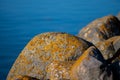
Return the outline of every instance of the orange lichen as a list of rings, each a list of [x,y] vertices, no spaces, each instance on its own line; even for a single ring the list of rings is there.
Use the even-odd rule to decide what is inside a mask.
[[[26,76],[18,75],[18,77],[17,75],[15,80],[38,80],[40,79],[32,78],[34,77]]]
[[[47,66],[46,70],[47,72],[50,76],[50,80],[62,80],[60,79],[65,80],[63,79],[67,80],[65,79],[70,79],[70,74],[69,76],[70,73],[69,72],[71,68],[71,67],[73,64],[73,62],[69,61],[61,62],[57,61],[53,61],[50,65]]]
[[[116,43],[118,39],[119,40],[120,39],[119,36],[116,36],[104,41],[103,41],[96,44],[97,48],[100,50],[104,58],[107,60],[108,58],[112,57],[115,54],[115,51],[114,51],[114,43]],[[113,48],[113,50],[112,49],[110,49],[111,51],[109,51],[108,49],[109,49],[109,47]],[[106,50],[108,53],[106,53]],[[108,50],[108,51],[107,50]]]
[[[87,55],[89,55],[89,51],[88,50],[84,52],[78,59],[75,63],[72,68],[76,67],[76,66],[80,65],[81,62],[85,59],[87,59]]]
[[[90,56],[89,58],[90,54],[92,56],[95,54],[91,51],[96,48],[93,46],[91,47],[84,52],[78,59],[78,61],[77,59],[71,68],[70,74],[71,78],[71,80],[79,80],[78,77],[78,72],[77,74],[78,71],[76,70],[79,70],[79,67],[83,61],[87,60],[88,62],[90,60]]]
[[[21,58],[20,63],[24,63],[28,64],[33,63],[29,60],[27,60],[27,58],[25,56],[21,54],[19,57],[20,60]]]
[[[42,49],[44,51],[50,51],[50,54],[52,54],[56,60],[55,54],[57,53],[61,55],[62,54],[64,54],[66,57],[67,59],[67,54],[65,55],[64,53],[69,53],[70,51],[73,52],[69,54],[73,54],[74,50],[80,46],[81,45],[81,41],[80,43],[79,41],[76,37],[72,36],[71,36],[68,34],[56,34],[56,36],[54,36],[54,40],[53,41],[49,39],[50,35],[51,34],[52,34],[52,33],[45,35],[42,36],[42,34],[41,36],[38,37],[38,35],[37,37],[36,37],[32,40],[30,42],[27,46],[27,49],[32,50],[34,50],[32,49],[39,46],[43,46],[43,47],[39,49],[35,49],[37,50],[39,50],[35,52],[40,53],[41,51],[40,50]],[[36,42],[37,43],[36,41],[40,42],[40,43],[43,42],[44,42],[44,45],[42,44],[40,44],[36,46]],[[41,42],[41,39],[39,37],[40,37],[43,36],[41,37],[45,38],[44,39],[43,38]],[[71,46],[74,46],[73,50],[72,48],[71,50]]]
[[[105,25],[106,24],[104,24],[100,26],[99,29],[101,32],[105,34],[106,31],[107,33],[107,29]]]

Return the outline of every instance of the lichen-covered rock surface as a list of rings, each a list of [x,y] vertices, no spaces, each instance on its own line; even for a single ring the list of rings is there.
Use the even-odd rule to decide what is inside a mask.
[[[106,58],[106,60],[114,56],[117,51],[120,47],[120,36],[116,36],[111,38],[110,38],[107,40],[100,42],[96,44],[97,47],[101,52],[105,60]],[[119,55],[117,59],[116,57],[116,59],[120,60]]]
[[[74,61],[61,61],[63,62],[59,61],[53,61],[50,65],[46,66],[49,67],[45,70],[47,70],[47,74],[48,76],[47,77],[52,80],[70,80],[71,79],[70,76],[70,72],[71,68],[74,63]]]
[[[71,79],[74,80],[104,80],[105,77],[106,79],[107,80],[111,80],[112,79],[112,75],[108,76],[107,77],[107,72],[103,72],[103,74],[101,68],[100,70],[101,65],[105,64],[104,58],[102,56],[98,49],[92,46],[93,47],[88,48],[80,57],[74,64],[72,67],[71,72]]]
[[[64,33],[51,32],[49,33],[44,33],[36,36],[31,40],[20,54],[13,65],[7,77],[7,80],[19,80],[19,76],[28,76],[33,77],[37,79],[42,79],[42,80],[46,79],[50,79],[51,78],[56,79],[56,75],[58,78],[58,80],[63,78],[68,79],[69,73],[68,73],[69,71],[65,73],[63,72],[69,70],[69,66],[73,64],[72,63],[68,61],[73,61],[77,60],[82,53],[90,46],[93,45],[88,42],[78,37],[76,37],[72,35]],[[58,74],[55,70],[53,71],[52,69],[55,69],[55,67],[58,72]],[[63,61],[65,62],[63,63],[59,63]],[[57,63],[53,61],[58,61]],[[65,65],[65,63],[67,64],[69,65]],[[61,66],[61,67],[59,66],[60,64]]]
[[[114,36],[120,35],[120,21],[114,16],[109,15],[111,16],[106,16],[102,18],[97,19],[92,22],[85,27],[81,30],[80,31],[78,35],[80,37],[84,39],[93,43],[94,44],[98,43],[98,42],[106,40]]]

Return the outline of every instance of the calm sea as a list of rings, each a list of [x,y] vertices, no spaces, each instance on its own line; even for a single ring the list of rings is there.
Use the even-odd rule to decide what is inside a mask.
[[[0,0],[0,80],[5,80],[7,75],[15,60],[21,51],[29,41],[32,38],[36,35],[45,32],[65,32],[76,35],[79,31],[79,30],[85,26],[90,22],[97,18],[107,15],[111,14],[116,15],[120,10],[120,0],[75,0]]]

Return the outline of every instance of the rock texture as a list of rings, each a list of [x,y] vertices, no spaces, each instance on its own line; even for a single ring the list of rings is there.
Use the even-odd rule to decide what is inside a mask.
[[[48,66],[52,67],[56,67],[58,65],[62,65],[58,63],[56,66],[56,62],[54,65],[50,65],[55,62],[52,61],[75,61],[88,47],[92,45],[88,42],[82,39],[69,34],[63,33],[58,33],[53,32],[49,33],[44,33],[36,36],[31,40],[20,54],[16,60],[8,75],[7,80],[14,80],[18,79],[18,76],[28,76],[33,77],[39,79],[50,79],[52,75],[52,73],[55,73],[57,75],[54,71],[51,73],[52,70],[51,69],[47,70],[45,69],[49,67]],[[68,73],[66,73],[65,76],[60,77],[58,76],[60,78],[67,78]],[[62,66],[59,68],[64,69],[64,67]],[[47,73],[48,71],[50,75],[47,75]],[[67,70],[66,67],[65,69]],[[52,78],[54,79],[53,76]],[[59,73],[59,70],[58,71]]]
[[[107,77],[107,73],[106,71],[102,72],[101,68],[100,70],[101,65],[105,64],[104,61],[105,63],[104,59],[98,49],[92,46],[93,47],[91,47],[84,52],[80,57],[74,64],[72,67],[71,72],[71,79],[74,80],[104,80],[105,77],[105,80],[110,80],[112,79],[112,75],[108,76]]]
[[[113,37],[107,40],[100,42],[96,44],[97,47],[101,52],[105,60],[106,59],[107,60],[108,59],[112,57],[113,57],[120,47],[120,36],[116,36],[114,37]],[[119,59],[120,61],[119,55],[117,59]]]
[[[111,63],[107,61],[105,61],[101,53],[100,53],[98,49],[93,46],[89,48],[79,57],[79,58],[73,65],[71,69],[71,74],[70,72],[71,78],[71,80],[120,80],[120,62],[118,61],[114,61],[116,62]],[[120,53],[120,49],[119,49],[117,53]]]
[[[98,42],[106,40],[114,36],[120,35],[120,21],[114,16],[105,16],[105,17],[97,19],[89,24],[81,30],[80,31],[78,35],[80,37],[84,39],[93,43],[94,44],[98,43]]]
[[[75,61],[66,61],[62,62],[58,61],[55,61],[53,62],[49,65],[47,67],[47,74],[49,79],[52,80],[70,80],[71,79],[70,76],[70,70],[74,62]]]

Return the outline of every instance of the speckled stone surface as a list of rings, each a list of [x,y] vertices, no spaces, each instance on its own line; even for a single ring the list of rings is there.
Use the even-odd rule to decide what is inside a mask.
[[[70,72],[71,68],[75,61],[61,61],[63,62],[59,61],[53,61],[50,65],[46,66],[48,67],[47,70],[47,74],[48,76],[47,77],[51,80],[70,80]]]
[[[110,38],[107,40],[97,43],[96,46],[101,52],[105,60],[106,59],[107,60],[108,59],[112,57],[113,57],[113,56],[117,51],[120,47],[120,36],[117,36]],[[120,61],[119,55],[117,59],[119,59]]]
[[[66,70],[70,68],[66,68],[67,65],[59,63],[60,62],[56,63],[53,61],[65,61],[66,64],[66,61],[73,61],[77,60],[82,53],[91,45],[90,43],[78,37],[76,37],[72,35],[65,33],[49,32],[50,33],[45,33],[35,36],[26,46],[20,54],[13,65],[7,77],[7,80],[19,80],[19,76],[28,76],[33,77],[37,79],[41,79],[42,80],[51,78],[51,76],[52,74],[53,73],[57,73],[53,71],[52,73],[51,73],[52,69],[51,67],[56,67],[58,65],[63,65],[63,66],[58,68],[62,69],[64,69]],[[67,72],[63,78],[67,78],[65,77],[69,76]],[[53,63],[55,63],[54,65],[50,65]],[[70,64],[68,66],[72,64],[70,62]],[[55,76],[52,78],[56,78]],[[49,65],[50,67],[48,67]],[[59,73],[59,69],[58,70]],[[48,75],[47,73],[48,71]],[[51,69],[48,69],[49,68]]]
[[[78,35],[80,37],[84,39],[93,43],[94,44],[98,43],[98,42],[106,40],[114,36],[120,35],[120,22],[115,16],[109,15],[111,16],[106,16],[95,20],[89,24],[81,30],[80,31]]]
[[[111,73],[108,77],[108,73],[105,71],[101,71],[103,70],[99,68],[103,65],[104,61],[105,62],[101,54],[98,49],[93,46],[89,48],[80,56],[80,57],[74,64],[72,67],[71,72],[71,80],[112,80],[112,75]]]

